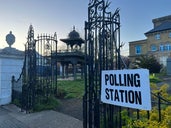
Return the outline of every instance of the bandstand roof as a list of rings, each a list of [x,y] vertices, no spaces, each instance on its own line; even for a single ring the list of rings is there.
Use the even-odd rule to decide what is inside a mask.
[[[69,38],[65,38],[67,39],[59,39],[68,45],[72,45],[71,46],[75,45],[79,45],[80,46],[83,42],[84,44],[84,40],[80,38],[74,38],[76,39]]]
[[[85,42],[84,41],[82,38],[81,39],[79,34],[75,29],[75,27],[73,27],[73,30],[68,34],[68,38],[64,39],[59,39],[68,45],[74,46],[72,45],[77,45],[81,46],[81,44]]]

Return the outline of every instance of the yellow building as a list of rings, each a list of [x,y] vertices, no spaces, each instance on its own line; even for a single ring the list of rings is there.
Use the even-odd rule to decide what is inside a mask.
[[[171,15],[167,16],[166,16],[154,19],[152,21],[154,25],[154,28],[149,31],[145,33],[145,35],[147,38],[143,40],[141,40],[129,42],[129,55],[131,62],[135,61],[135,57],[136,58],[141,55],[154,55],[159,62],[159,63],[164,65],[165,66],[166,66],[166,62],[168,57],[171,57]]]

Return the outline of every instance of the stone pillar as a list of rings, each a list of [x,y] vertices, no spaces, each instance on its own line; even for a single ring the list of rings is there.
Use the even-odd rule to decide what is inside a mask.
[[[77,78],[76,69],[77,71],[77,61],[75,60],[72,61],[73,69],[73,77],[75,81]]]
[[[65,72],[64,68],[65,70],[64,66],[65,67],[64,63],[61,63],[62,67],[62,78],[66,77],[64,76]]]
[[[61,77],[62,75],[62,64],[60,64],[60,70],[59,68],[60,72],[59,71],[60,75]]]
[[[11,77],[14,76],[15,76],[16,79],[18,79],[22,71],[23,64],[24,60],[24,52],[22,51],[20,51],[10,47],[8,47],[1,50],[0,51],[0,105],[10,104],[9,103],[11,102],[12,94],[12,84]],[[8,51],[8,54],[6,54],[6,51]]]
[[[69,52],[69,45],[67,43],[67,52]]]
[[[83,79],[84,75],[84,64],[82,62],[81,67],[81,79]]]
[[[73,51],[73,46],[71,44],[71,51]]]
[[[10,30],[10,32],[6,37],[7,44],[10,46],[3,49],[0,49],[0,105],[4,105],[9,103],[11,102],[12,90],[12,84],[11,77],[14,76],[15,76],[16,79],[18,79],[22,71],[23,64],[24,60],[24,51],[17,50],[16,48],[12,48],[12,46],[11,46],[15,41],[15,37],[12,33]]]
[[[67,62],[66,67],[66,78],[68,78],[68,71],[69,73],[68,68],[69,64]]]

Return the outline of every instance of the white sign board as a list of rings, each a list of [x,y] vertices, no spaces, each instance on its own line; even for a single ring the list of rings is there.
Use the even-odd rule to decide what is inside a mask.
[[[133,108],[145,110],[151,110],[151,100],[150,89],[149,74],[149,70],[145,69],[135,69],[131,70],[108,70],[102,71],[101,86],[101,101],[108,104],[116,105],[120,106]]]

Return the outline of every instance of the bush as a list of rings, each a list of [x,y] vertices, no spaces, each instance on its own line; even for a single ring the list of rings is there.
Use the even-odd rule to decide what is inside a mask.
[[[158,83],[163,81],[157,77],[153,75],[150,75],[150,82],[153,83]]]
[[[45,110],[49,110],[54,109],[59,105],[59,101],[54,97],[49,97],[49,98],[44,100],[43,102],[39,102],[35,104],[33,111],[37,111],[36,112]]]
[[[124,118],[126,123],[126,126],[123,126],[123,128],[171,128],[171,106],[165,104],[161,104],[161,120],[159,123],[158,107],[153,107],[151,111],[150,112],[150,117],[148,120],[147,115],[147,111],[141,110],[140,112],[139,110],[140,119],[132,118],[131,118],[127,115],[127,111],[124,110],[122,113],[122,118]],[[160,92],[161,92],[160,94],[164,99],[171,100],[171,96],[167,93],[168,85],[165,84],[163,85],[158,89],[158,88],[153,82],[152,85],[152,91],[153,93],[158,94]],[[136,117],[137,112],[134,112],[133,115],[133,117]],[[153,100],[158,100],[158,99],[153,97]]]
[[[21,107],[21,103],[20,103],[19,99],[15,99],[11,102],[14,104],[19,107]]]
[[[134,63],[135,66],[136,64],[136,68],[142,68],[149,69],[149,72],[152,73],[159,73],[162,67],[161,63],[160,65],[159,63],[154,56],[141,56],[137,58],[136,59]]]

